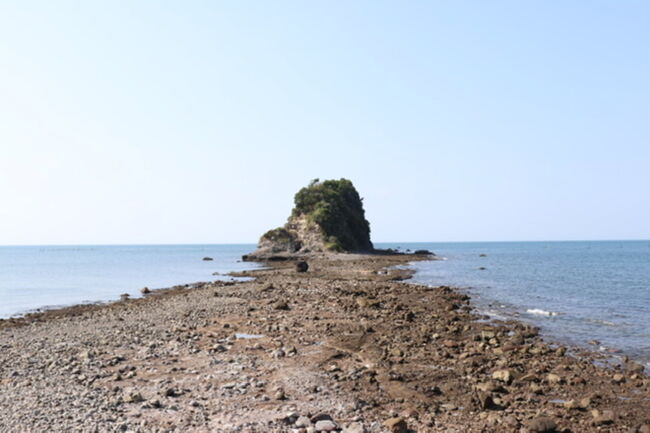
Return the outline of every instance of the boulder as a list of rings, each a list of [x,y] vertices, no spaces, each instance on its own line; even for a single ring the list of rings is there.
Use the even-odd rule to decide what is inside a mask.
[[[555,421],[551,418],[542,416],[542,417],[533,418],[526,423],[526,427],[527,427],[530,433],[549,433],[556,432],[557,425]]]
[[[308,263],[305,261],[301,260],[296,263],[296,272],[303,273],[308,271],[309,267]]]

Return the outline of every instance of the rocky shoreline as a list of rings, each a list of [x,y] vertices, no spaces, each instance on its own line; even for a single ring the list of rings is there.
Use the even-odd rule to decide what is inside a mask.
[[[103,305],[83,305],[0,322],[0,432],[307,432],[324,431],[363,432],[650,432],[650,381],[639,364],[629,362],[617,369],[598,368],[589,357],[567,356],[567,348],[544,343],[535,329],[518,322],[479,321],[467,295],[448,287],[431,288],[406,282],[412,271],[392,268],[427,256],[342,254],[309,258],[309,271],[297,273],[293,261],[270,262],[268,268],[236,274],[255,277],[255,281],[206,283],[154,292],[146,297]]]

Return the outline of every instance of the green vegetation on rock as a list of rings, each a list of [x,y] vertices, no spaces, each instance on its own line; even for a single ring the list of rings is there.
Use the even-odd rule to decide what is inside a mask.
[[[307,225],[307,232],[316,232],[320,245],[324,250],[339,251],[370,251],[374,249],[370,239],[370,228],[365,216],[361,198],[350,180],[345,179],[320,181],[316,179],[296,193],[294,200],[295,206],[287,224],[283,227],[271,230],[264,234],[260,240],[260,244],[272,244],[275,250],[281,249],[293,252],[305,245],[314,243],[300,238],[305,236],[305,230],[299,231],[300,223],[304,221]]]
[[[327,249],[342,251],[367,251],[372,249],[369,224],[365,217],[362,201],[352,182],[346,179],[320,181],[314,180],[308,186],[301,189],[294,197],[295,206],[292,212],[293,216],[305,215],[309,222],[316,224],[324,233]]]

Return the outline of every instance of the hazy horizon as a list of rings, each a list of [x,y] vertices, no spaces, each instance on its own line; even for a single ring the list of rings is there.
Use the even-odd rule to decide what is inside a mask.
[[[440,2],[394,4],[389,2],[260,2],[110,3],[29,1],[0,4],[0,227],[0,245],[134,245],[255,243],[263,232],[284,223],[292,207],[293,195],[312,179],[349,178],[362,195],[374,242],[445,242],[583,240],[645,240],[650,238],[650,103],[649,2]]]
[[[414,241],[410,240],[394,241],[372,241],[375,246],[382,244],[440,244],[487,243],[569,243],[574,242],[578,243],[583,242],[648,242],[650,239],[551,239],[549,240],[489,240],[475,241],[469,240],[447,241]],[[200,246],[204,245],[208,246],[229,245],[257,245],[257,242],[237,242],[235,243],[153,243],[145,244],[127,243],[105,244],[8,244],[2,244],[0,247],[95,247],[109,247],[113,246],[117,247],[124,246]]]

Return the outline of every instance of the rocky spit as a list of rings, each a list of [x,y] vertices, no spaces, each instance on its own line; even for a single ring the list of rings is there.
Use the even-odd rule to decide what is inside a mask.
[[[447,287],[432,288],[408,283],[409,271],[392,267],[425,257],[342,255],[309,260],[308,272],[297,272],[294,262],[278,262],[263,270],[242,273],[256,280],[241,283],[215,282],[155,291],[140,299],[128,299],[104,306],[81,306],[0,322],[0,432],[394,432],[625,432],[650,433],[650,380],[639,365],[630,361],[617,368],[596,367],[592,358],[543,341],[535,329],[519,323],[479,320],[465,294]]]

